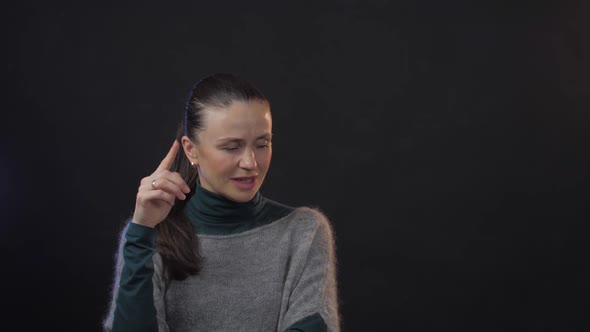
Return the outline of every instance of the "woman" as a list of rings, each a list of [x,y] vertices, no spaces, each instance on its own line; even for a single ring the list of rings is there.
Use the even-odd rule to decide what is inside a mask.
[[[334,240],[329,221],[319,210],[304,207],[293,208],[263,197],[259,191],[270,165],[272,153],[272,123],[269,101],[250,83],[232,74],[215,74],[200,81],[192,90],[177,137],[168,153],[154,173],[142,179],[139,187],[133,216],[121,234],[111,305],[103,324],[106,331],[339,331],[339,321]]]

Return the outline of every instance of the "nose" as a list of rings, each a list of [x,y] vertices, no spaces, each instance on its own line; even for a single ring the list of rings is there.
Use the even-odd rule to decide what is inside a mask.
[[[254,152],[250,149],[246,149],[241,157],[239,164],[239,167],[244,169],[251,170],[256,168],[257,166],[256,157]]]

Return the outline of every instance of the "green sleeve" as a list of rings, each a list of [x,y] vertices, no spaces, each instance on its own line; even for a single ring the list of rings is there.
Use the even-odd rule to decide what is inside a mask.
[[[113,324],[113,332],[158,331],[158,326],[154,304],[153,295],[153,288],[152,277],[154,272],[153,267],[152,258],[154,251],[153,239],[155,231],[151,228],[133,223],[130,223],[125,234],[125,242],[123,246],[123,250],[124,264],[121,273],[119,288],[117,293]]]
[[[286,332],[327,332],[327,327],[323,319],[319,313],[314,314],[309,316],[295,323],[286,330]]]

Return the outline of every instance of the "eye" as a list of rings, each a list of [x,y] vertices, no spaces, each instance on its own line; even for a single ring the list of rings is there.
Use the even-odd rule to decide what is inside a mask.
[[[265,149],[270,147],[271,143],[270,141],[266,140],[262,140],[258,142],[257,147],[257,148],[261,149]]]
[[[223,147],[222,150],[233,152],[231,151],[236,151],[240,148],[238,147]]]

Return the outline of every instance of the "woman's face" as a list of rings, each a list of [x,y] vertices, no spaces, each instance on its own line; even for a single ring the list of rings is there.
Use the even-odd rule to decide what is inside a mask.
[[[255,100],[247,102],[235,101],[229,107],[205,109],[203,130],[199,134],[194,153],[198,166],[200,183],[206,189],[237,202],[245,202],[251,200],[259,190],[264,180],[270,165],[272,154],[272,121],[269,106],[266,102]]]

